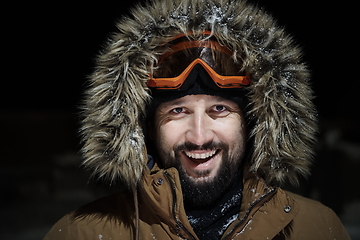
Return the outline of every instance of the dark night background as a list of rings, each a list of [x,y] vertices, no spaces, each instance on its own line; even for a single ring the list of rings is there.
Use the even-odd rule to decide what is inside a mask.
[[[3,7],[2,26],[2,64],[0,121],[1,127],[0,208],[0,239],[41,239],[54,223],[65,214],[86,203],[114,191],[87,179],[89,175],[80,166],[81,158],[78,153],[80,142],[78,135],[79,121],[78,113],[83,91],[86,85],[86,76],[92,72],[95,57],[111,32],[115,31],[114,22],[124,14],[134,2],[120,0],[116,2],[105,2],[77,3],[73,2],[25,3],[17,2]],[[360,155],[359,72],[359,59],[358,20],[355,11],[355,2],[343,1],[336,4],[323,1],[252,0],[266,9],[291,33],[302,48],[312,73],[320,126],[319,142],[314,146],[317,152],[312,177],[299,188],[293,190],[306,196],[319,200],[336,211],[354,239],[360,239],[360,195],[359,186]]]

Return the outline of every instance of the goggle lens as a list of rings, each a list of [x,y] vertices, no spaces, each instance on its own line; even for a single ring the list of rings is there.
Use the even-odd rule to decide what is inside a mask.
[[[167,52],[160,57],[158,66],[155,67],[155,71],[148,81],[148,86],[153,88],[162,89],[178,89],[182,86],[189,75],[196,65],[200,65],[204,68],[218,88],[241,88],[250,84],[250,80],[249,76],[240,71],[239,64],[234,61],[231,56],[231,51],[217,42],[209,40],[205,40],[203,41],[184,41],[176,44],[171,47],[169,52]]]

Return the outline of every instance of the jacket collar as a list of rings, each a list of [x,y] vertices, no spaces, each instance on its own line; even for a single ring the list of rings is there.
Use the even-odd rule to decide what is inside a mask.
[[[272,187],[266,184],[264,180],[253,174],[249,174],[244,180],[243,199],[238,219],[231,224],[223,236],[233,237],[230,239],[237,239],[236,236],[242,239],[272,239],[279,234],[285,234],[287,227],[290,227],[290,224],[299,211],[299,207],[293,198],[289,197],[286,192],[279,188]]]
[[[298,204],[280,188],[275,188],[267,185],[264,180],[252,174],[248,174],[244,179],[243,198],[238,219],[233,222],[224,233],[224,239],[240,236],[245,239],[271,239],[284,230],[289,224],[299,211]],[[176,229],[176,233],[187,237],[196,235],[192,229],[185,212],[179,176],[175,168],[165,169],[161,169],[155,164],[151,171],[149,170],[144,174],[142,184],[139,190],[141,204],[144,204],[166,224],[173,227],[169,229]]]
[[[158,216],[161,221],[170,227],[169,231],[173,234],[184,236],[187,239],[197,239],[195,234],[188,220],[185,212],[180,181],[178,172],[175,168],[161,169],[155,164],[151,171],[147,168],[146,172],[143,176],[142,184],[139,188],[140,204],[144,204],[152,213]]]

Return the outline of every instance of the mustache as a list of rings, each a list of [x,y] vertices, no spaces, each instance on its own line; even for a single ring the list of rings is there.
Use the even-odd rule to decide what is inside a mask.
[[[201,145],[198,145],[191,142],[186,142],[177,146],[175,149],[175,152],[182,151],[187,151],[206,150],[210,150],[221,149],[226,150],[228,149],[228,145],[224,143],[220,142],[216,142],[210,141],[206,143]]]

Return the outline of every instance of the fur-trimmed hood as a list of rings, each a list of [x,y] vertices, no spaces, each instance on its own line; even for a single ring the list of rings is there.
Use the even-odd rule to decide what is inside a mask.
[[[93,169],[96,175],[114,181],[119,179],[129,187],[134,187],[140,181],[148,160],[146,146],[141,121],[146,118],[146,109],[151,101],[151,93],[146,84],[154,63],[161,54],[158,46],[179,34],[196,33],[209,31],[216,36],[220,43],[232,50],[235,58],[242,59],[246,72],[250,74],[252,83],[249,88],[249,109],[248,116],[255,123],[251,132],[254,148],[250,162],[250,170],[256,172],[272,185],[288,181],[296,183],[298,175],[308,175],[311,161],[314,136],[317,129],[314,108],[312,101],[313,96],[309,84],[309,73],[301,58],[301,51],[294,43],[292,39],[265,11],[240,0],[155,0],[145,6],[138,6],[132,9],[131,16],[122,18],[117,24],[118,31],[112,35],[103,51],[97,58],[96,69],[90,77],[90,88],[86,91],[82,127],[84,165]]]

